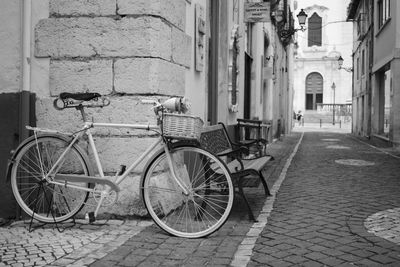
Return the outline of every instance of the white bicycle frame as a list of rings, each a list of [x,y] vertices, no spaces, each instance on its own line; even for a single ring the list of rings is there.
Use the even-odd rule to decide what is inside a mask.
[[[108,185],[106,189],[101,192],[101,197],[94,213],[96,218],[99,209],[105,197],[113,190],[119,193],[120,189],[119,184],[153,151],[157,146],[161,145],[164,149],[166,154],[169,167],[173,178],[182,190],[183,194],[189,195],[189,190],[185,184],[176,174],[173,161],[167,145],[161,136],[147,149],[142,153],[140,157],[136,160],[120,175],[118,173],[113,177],[117,179],[114,182],[105,178],[110,176],[105,176],[98,152],[90,129],[95,127],[116,128],[123,128],[149,130],[155,130],[161,128],[157,125],[129,124],[101,123],[89,122],[85,122],[84,127],[78,132],[65,150],[45,176],[43,173],[43,179],[46,179],[49,183],[62,186],[74,188],[89,192],[94,192],[94,188],[88,188],[74,184],[70,184],[69,182],[75,182],[94,183]],[[99,176],[93,176],[65,174],[57,174],[58,169],[61,167],[64,157],[72,147],[85,133],[88,137],[89,144],[92,151]],[[27,128],[36,132],[58,133],[58,132],[41,128],[27,127]],[[56,181],[61,179],[63,182]]]

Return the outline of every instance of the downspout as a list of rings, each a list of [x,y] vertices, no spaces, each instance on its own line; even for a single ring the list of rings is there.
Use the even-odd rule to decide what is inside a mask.
[[[31,57],[31,20],[32,0],[23,0],[22,5],[22,65],[22,90],[20,93],[20,100],[19,115],[20,119],[19,128],[19,142],[27,138],[29,134],[28,130],[26,130],[25,126],[30,124],[30,94],[31,72],[30,55]]]
[[[372,68],[374,61],[373,62],[374,54],[373,55],[374,47],[374,16],[371,20],[370,29],[370,35],[369,33],[370,39],[370,45],[369,47],[370,51],[368,51],[369,58],[368,61],[369,69],[368,67],[369,75],[369,79],[368,98],[368,104],[369,108],[368,113],[368,119],[367,134],[369,139],[371,138],[372,134],[372,82]],[[370,13],[374,15],[374,4],[372,4]],[[354,68],[354,59],[353,61],[353,70]]]

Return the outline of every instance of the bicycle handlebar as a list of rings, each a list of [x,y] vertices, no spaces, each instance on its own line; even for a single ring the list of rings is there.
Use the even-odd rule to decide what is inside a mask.
[[[68,108],[84,108],[82,107],[95,108],[99,107],[101,108],[110,105],[110,101],[108,97],[103,96],[98,93],[61,93],[53,102],[54,109],[61,110]],[[173,97],[161,103],[159,100],[151,99],[145,99],[141,100],[141,103],[146,104],[153,104],[153,111],[157,114],[163,110],[167,110],[167,112],[179,112],[186,113],[190,108],[190,103],[186,98],[182,97]]]
[[[141,100],[141,103],[144,104],[150,104],[157,105],[161,103],[157,100],[147,99]]]
[[[151,104],[155,105],[152,108],[157,115],[159,111],[160,111],[164,109],[168,111],[169,112],[180,112],[185,113],[189,110],[190,106],[189,100],[183,97],[174,97],[167,100],[162,103],[158,100],[151,99],[147,99],[141,100],[141,103],[146,104]]]

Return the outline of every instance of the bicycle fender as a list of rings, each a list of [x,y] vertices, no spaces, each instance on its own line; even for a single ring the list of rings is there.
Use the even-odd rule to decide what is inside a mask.
[[[140,188],[139,192],[140,198],[144,204],[143,192],[142,191],[143,186],[144,178],[150,165],[154,160],[156,158],[161,154],[164,152],[164,148],[160,148],[154,153],[153,154],[149,160],[147,160],[146,164],[143,169],[140,179],[139,184]]]
[[[15,149],[10,151],[10,157],[8,160],[6,172],[6,182],[9,183],[11,179],[11,173],[16,156],[25,145],[35,139],[35,136],[30,136],[20,143],[18,147]],[[47,134],[45,133],[43,134],[38,135],[38,139],[40,137],[57,137],[67,142],[71,141],[71,137],[59,134],[53,134],[55,133]],[[88,170],[91,171],[92,174],[92,170]]]
[[[8,159],[6,171],[6,183],[9,183],[11,178],[11,172],[13,165],[13,161],[12,159]]]
[[[10,151],[10,158],[8,159],[6,173],[6,182],[10,182],[11,176],[11,172],[15,159],[16,156],[24,145],[25,145],[33,139],[32,136],[27,138],[20,143],[17,148]]]

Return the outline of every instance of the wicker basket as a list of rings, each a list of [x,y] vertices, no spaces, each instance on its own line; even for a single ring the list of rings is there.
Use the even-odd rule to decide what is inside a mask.
[[[163,133],[164,137],[172,138],[177,139],[199,139],[201,131],[203,125],[203,121],[198,117],[180,114],[166,113],[163,116]]]

